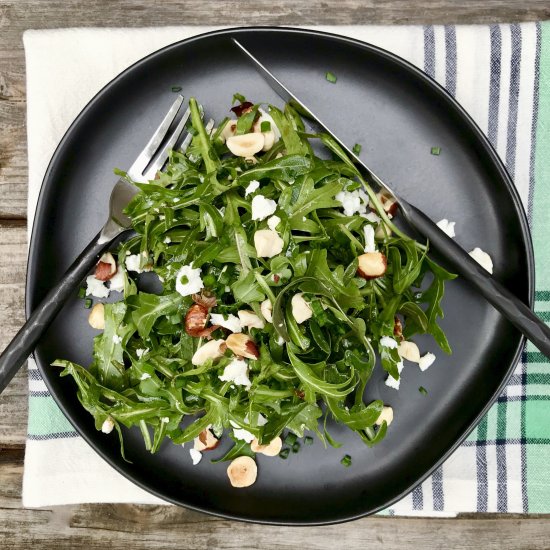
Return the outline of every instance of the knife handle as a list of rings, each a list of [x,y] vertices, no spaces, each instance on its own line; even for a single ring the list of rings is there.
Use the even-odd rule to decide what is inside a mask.
[[[438,227],[435,223],[416,207],[399,198],[399,204],[404,217],[414,229],[429,240],[430,247],[437,251],[446,261],[452,270],[466,280],[492,305],[532,342],[545,356],[550,358],[550,328],[539,319],[530,308],[494,278],[458,244]]]
[[[0,356],[0,393],[2,392],[34,349],[38,341],[64,304],[74,293],[76,289],[111,241],[101,242],[99,233],[84,250],[68,269],[57,284],[51,289],[40,303],[33,311],[26,322]]]

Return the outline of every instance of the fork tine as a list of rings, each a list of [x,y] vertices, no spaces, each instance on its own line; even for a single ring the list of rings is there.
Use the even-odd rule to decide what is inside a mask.
[[[146,182],[154,178],[159,170],[160,171],[168,159],[169,151],[173,149],[176,143],[183,131],[191,113],[190,108],[187,108],[183,116],[172,134],[154,161],[144,174],[143,177]]]
[[[191,133],[188,133],[185,138],[181,145],[180,150],[181,152],[185,153],[187,150],[192,140],[193,136]],[[214,126],[214,121],[213,119],[209,119],[209,120],[205,127],[205,130],[209,133],[211,132]],[[203,113],[202,112],[201,115],[201,119],[203,115]]]
[[[180,108],[184,99],[182,95],[178,95],[176,99],[149,141],[138,156],[135,161],[127,172],[130,177],[136,181],[142,181],[142,174],[149,163],[166,135]]]

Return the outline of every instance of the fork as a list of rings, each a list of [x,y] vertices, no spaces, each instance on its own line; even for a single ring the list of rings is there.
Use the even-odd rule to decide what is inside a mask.
[[[117,181],[110,195],[108,219],[99,233],[88,245],[63,275],[59,283],[50,290],[0,356],[0,394],[31,353],[42,335],[67,300],[71,297],[84,278],[96,263],[101,255],[117,237],[131,229],[131,220],[124,214],[124,209],[139,190],[128,181],[122,178]],[[151,138],[127,172],[130,179],[136,182],[144,183],[153,179],[166,163],[170,152],[175,146],[183,131],[190,116],[190,108],[186,110],[174,130],[170,132],[171,127],[177,116],[184,99],[180,94],[170,108]],[[182,153],[188,148],[192,138],[191,132],[187,134],[181,146]],[[211,132],[215,122],[211,119],[206,126],[207,132]],[[163,147],[158,151],[164,141]]]

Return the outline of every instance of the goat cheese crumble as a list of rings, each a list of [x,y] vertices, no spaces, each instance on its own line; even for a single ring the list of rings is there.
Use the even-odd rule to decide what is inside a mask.
[[[251,205],[252,207],[252,220],[261,221],[270,216],[274,213],[277,207],[277,203],[273,199],[268,199],[262,195],[257,195],[253,197]]]
[[[397,363],[397,367],[399,375],[399,379],[396,380],[393,376],[389,375],[385,381],[385,384],[389,387],[398,390],[400,386],[401,378],[401,373],[403,369],[403,361],[399,361],[401,362]]]
[[[218,325],[229,330],[234,333],[238,333],[242,332],[242,327],[241,320],[236,315],[230,314],[225,317],[221,314],[212,313],[210,316],[210,321],[211,325]]]
[[[253,193],[260,187],[260,183],[256,180],[252,180],[249,184],[245,189],[245,197]]]
[[[180,295],[185,296],[191,295],[197,293],[204,288],[204,284],[201,278],[201,268],[196,269],[191,267],[191,265],[185,265],[180,268],[176,275],[176,290]]]
[[[450,222],[450,221],[446,219],[442,219],[436,224],[440,229],[450,237],[453,238],[456,236],[455,231],[455,226],[456,222]]]
[[[93,296],[99,298],[107,298],[109,295],[109,290],[102,281],[96,279],[94,275],[91,275],[86,278],[86,296]]]
[[[251,381],[248,377],[248,366],[246,361],[242,359],[233,359],[224,369],[224,373],[218,376],[221,381],[234,383],[235,385],[244,386],[248,389],[251,385]]]

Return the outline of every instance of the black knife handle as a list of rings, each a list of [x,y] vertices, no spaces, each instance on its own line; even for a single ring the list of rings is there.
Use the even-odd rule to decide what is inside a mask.
[[[67,300],[71,297],[91,268],[96,263],[102,252],[106,249],[110,242],[100,242],[98,234],[90,243],[67,270],[57,285],[49,291],[45,297],[32,313],[26,322],[0,356],[0,393],[2,392],[34,349],[39,339]]]
[[[417,208],[399,197],[399,202],[402,214],[412,227],[429,240],[431,248],[435,250],[445,259],[452,270],[466,280],[491,304],[500,312],[533,343],[545,356],[550,357],[550,328],[541,321],[530,308],[495,279],[481,266],[459,245],[438,228],[436,224]]]

